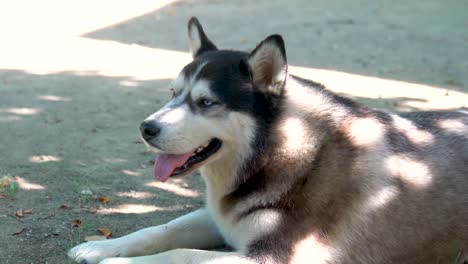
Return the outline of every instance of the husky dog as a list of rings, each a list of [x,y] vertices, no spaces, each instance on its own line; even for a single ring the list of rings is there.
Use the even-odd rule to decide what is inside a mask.
[[[164,225],[148,228],[123,237],[104,241],[88,242],[71,249],[69,256],[77,262],[90,264],[225,263],[461,263],[467,260],[468,244],[468,114],[460,112],[417,112],[398,115],[368,108],[327,90],[320,84],[288,74],[288,69],[284,44],[281,35],[270,35],[250,53],[219,49],[208,39],[197,18],[191,18],[188,24],[188,34],[194,60],[182,69],[175,81],[175,93],[172,100],[145,120],[140,128],[143,139],[161,154],[155,162],[154,177],[163,182],[172,176],[187,175],[198,168],[206,184],[206,207],[176,219]],[[233,251],[208,251],[228,245]]]

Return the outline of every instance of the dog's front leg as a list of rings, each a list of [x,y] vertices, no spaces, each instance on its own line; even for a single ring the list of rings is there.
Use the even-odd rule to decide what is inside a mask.
[[[254,261],[244,256],[238,252],[224,252],[210,251],[191,249],[177,249],[150,256],[146,256],[130,258],[110,258],[98,263],[101,264],[204,264],[255,264]]]
[[[206,209],[200,209],[176,219],[166,224],[140,230],[134,233],[118,238],[109,240],[88,242],[77,246],[71,249],[68,254],[70,258],[79,263],[95,264],[107,258],[116,257],[125,257],[149,255],[177,248],[195,248],[199,249],[212,248],[222,246],[224,242],[215,224]]]

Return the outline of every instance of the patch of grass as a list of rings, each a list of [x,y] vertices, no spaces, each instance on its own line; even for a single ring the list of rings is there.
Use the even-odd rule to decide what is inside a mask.
[[[19,188],[18,183],[8,176],[4,176],[0,181],[0,195],[10,197],[15,197],[19,190]]]
[[[462,251],[460,250],[457,255],[455,260],[454,260],[453,264],[458,264],[460,261],[460,259]]]
[[[452,264],[459,264],[461,260],[463,249],[462,249],[455,251],[457,252],[456,255],[453,256],[453,258],[451,257],[447,259],[446,257],[445,260],[443,260],[440,258],[438,258],[436,264],[445,264],[443,263]],[[464,261],[463,263],[465,263]]]

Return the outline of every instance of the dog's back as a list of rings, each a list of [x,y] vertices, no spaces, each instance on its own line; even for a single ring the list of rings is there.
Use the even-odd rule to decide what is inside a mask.
[[[439,263],[461,263],[466,257],[468,242],[468,198],[466,194],[468,183],[468,115],[460,112],[414,112],[401,115],[389,115],[390,120],[381,120],[385,131],[383,141],[386,145],[374,152],[376,160],[372,161],[367,164],[379,168],[381,175],[370,175],[379,178],[383,182],[367,182],[371,187],[364,204],[360,209],[368,218],[357,236],[363,243],[352,243],[360,248],[348,248],[350,259],[341,261],[353,263],[359,262],[376,263],[432,263],[435,259]],[[368,259],[361,259],[367,252]]]
[[[323,232],[324,245],[333,245],[330,255],[337,263],[430,263],[437,259],[441,263],[456,263],[463,260],[468,246],[468,199],[466,195],[466,189],[468,185],[468,116],[461,113],[416,112],[399,116],[372,110],[366,115],[350,118],[347,127],[336,130],[329,146],[325,145],[320,156],[320,165],[314,169],[314,182],[310,183],[307,197],[311,206],[308,211],[320,212],[320,228]],[[294,202],[301,204],[301,197]],[[317,204],[321,204],[321,210],[317,210]],[[318,236],[311,236],[315,241]]]
[[[416,112],[399,115],[370,109],[330,93],[311,84],[292,77],[286,90],[291,94],[301,93],[302,87],[312,85],[314,96],[325,94],[326,99],[319,103],[321,107],[330,108],[333,113],[324,114],[325,110],[299,108],[289,97],[289,104],[281,117],[276,134],[290,134],[285,139],[280,136],[275,137],[276,150],[269,157],[270,163],[265,166],[265,189],[272,193],[271,202],[280,191],[281,198],[266,207],[281,208],[286,211],[279,229],[253,243],[250,248],[253,255],[264,256],[265,244],[275,241],[273,254],[283,263],[379,263],[429,263],[437,260],[441,263],[455,263],[464,259],[468,245],[468,198],[466,194],[468,183],[468,115],[460,112]],[[305,135],[313,135],[309,141],[294,142],[294,137],[303,139]],[[293,88],[295,80],[300,83],[299,88]],[[288,122],[295,127],[287,127]],[[305,111],[302,115],[297,111]]]

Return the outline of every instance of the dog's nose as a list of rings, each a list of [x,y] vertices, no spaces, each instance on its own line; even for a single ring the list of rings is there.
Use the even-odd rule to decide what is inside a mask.
[[[161,129],[157,122],[153,121],[144,121],[140,126],[140,131],[143,138],[148,141],[154,138],[159,134]]]

